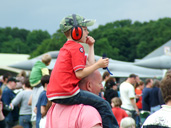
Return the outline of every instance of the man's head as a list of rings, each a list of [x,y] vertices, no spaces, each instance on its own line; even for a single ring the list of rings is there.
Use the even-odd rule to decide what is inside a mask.
[[[140,81],[141,81],[138,75],[136,75],[136,82],[138,85]]]
[[[8,78],[12,75],[8,72],[4,74],[3,77],[3,82],[6,84],[8,80]]]
[[[25,79],[24,80],[23,84],[24,86],[22,87],[27,88],[33,88],[31,86],[28,78],[27,78]]]
[[[85,38],[85,36],[88,36],[87,29],[88,26],[92,26],[95,22],[95,20],[87,20],[83,17],[75,14],[71,14],[73,15],[70,15],[62,19],[62,21],[60,23],[60,28],[63,33],[64,31],[64,33],[68,39],[69,38],[72,37],[73,40],[82,42],[85,43],[85,42],[82,41],[82,38]],[[84,30],[85,28],[86,30],[86,31]]]
[[[153,84],[153,80],[151,79],[146,79],[145,83],[146,85],[146,87],[151,88]]]
[[[18,82],[15,77],[12,77],[8,78],[7,84],[8,88],[10,88],[12,90],[16,89],[16,82]]]
[[[134,74],[130,74],[127,80],[130,84],[134,85],[136,82],[136,75]]]
[[[79,85],[80,89],[88,91],[93,93],[97,95],[99,95],[99,94],[103,88],[102,84],[101,81],[102,83],[102,78],[100,72],[97,70],[93,72],[93,73],[86,77],[82,79],[79,83]]]

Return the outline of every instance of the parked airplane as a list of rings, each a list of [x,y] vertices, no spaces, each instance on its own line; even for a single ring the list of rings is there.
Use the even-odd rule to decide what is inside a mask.
[[[127,77],[131,74],[134,73],[138,75],[139,77],[144,78],[154,78],[156,77],[161,79],[166,71],[165,69],[169,69],[171,66],[171,41],[170,41],[168,42],[157,49],[142,59],[136,62],[127,62],[110,59],[109,60],[109,69],[113,74],[114,77]],[[29,60],[14,64],[8,66],[11,67],[26,70],[31,70],[36,61],[41,60],[42,55],[41,55],[37,57]],[[50,54],[52,58],[52,60],[48,68],[52,70],[53,68],[59,53],[59,51],[51,51],[44,54]],[[97,60],[102,57],[96,55],[95,58]],[[102,68],[98,70],[103,74],[104,70]]]
[[[135,61],[135,65],[149,68],[160,69],[170,69],[171,67],[171,40],[169,41],[161,46],[161,47],[158,48],[143,58],[143,59],[136,62]]]

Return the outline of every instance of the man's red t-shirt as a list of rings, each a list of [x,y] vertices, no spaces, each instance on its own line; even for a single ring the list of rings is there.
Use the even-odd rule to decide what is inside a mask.
[[[50,80],[47,89],[47,96],[50,100],[57,99],[61,99],[71,97],[75,95],[80,91],[78,86],[78,82],[81,81],[75,75],[75,73],[77,70],[84,69],[86,64],[86,58],[84,49],[82,45],[76,42],[70,40],[66,42],[62,48],[61,48],[56,61],[55,65],[51,74]]]

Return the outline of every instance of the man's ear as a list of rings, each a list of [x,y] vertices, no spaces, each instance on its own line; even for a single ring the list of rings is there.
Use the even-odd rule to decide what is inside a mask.
[[[91,92],[92,91],[91,82],[88,81],[86,85],[87,90]]]

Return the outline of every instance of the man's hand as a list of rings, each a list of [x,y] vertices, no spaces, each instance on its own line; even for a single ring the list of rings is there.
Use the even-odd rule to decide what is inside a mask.
[[[136,110],[137,115],[140,115],[139,110],[137,107]]]

